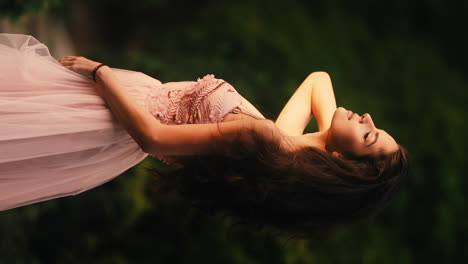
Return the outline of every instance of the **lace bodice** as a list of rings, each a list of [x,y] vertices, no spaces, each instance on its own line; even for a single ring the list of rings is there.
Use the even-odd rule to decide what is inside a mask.
[[[240,104],[242,99],[234,88],[224,80],[215,78],[213,74],[209,74],[200,79],[195,82],[171,82],[163,84],[159,89],[152,89],[146,100],[146,108],[158,119],[164,124],[180,124],[213,123],[222,121],[223,116]]]
[[[218,79],[212,74],[208,74],[201,79],[199,78],[196,82],[192,81],[180,82],[170,82],[162,84],[162,86],[153,88],[145,99],[145,108],[162,123],[171,125],[221,122],[224,116],[230,112],[237,112],[238,106],[242,104],[243,98],[231,85],[222,79]],[[175,162],[177,159],[173,157],[166,157],[159,155],[151,155],[167,163]]]

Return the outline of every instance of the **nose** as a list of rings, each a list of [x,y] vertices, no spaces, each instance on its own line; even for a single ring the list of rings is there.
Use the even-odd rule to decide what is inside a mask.
[[[369,113],[364,113],[366,114],[363,114],[361,118],[360,123],[367,123],[373,127],[375,127],[375,126],[371,117]]]

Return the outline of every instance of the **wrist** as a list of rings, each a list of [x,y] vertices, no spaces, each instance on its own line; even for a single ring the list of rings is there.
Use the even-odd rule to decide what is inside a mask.
[[[97,84],[98,80],[102,80],[103,76],[107,75],[108,74],[112,71],[110,67],[106,65],[103,65],[96,70],[95,75],[95,81]]]

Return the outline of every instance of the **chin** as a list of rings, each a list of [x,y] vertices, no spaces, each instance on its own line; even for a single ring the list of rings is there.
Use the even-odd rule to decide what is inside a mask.
[[[338,107],[335,111],[334,114],[332,118],[332,123],[335,118],[339,118],[342,117],[347,118],[347,114],[348,110],[346,110],[346,109],[342,107]]]

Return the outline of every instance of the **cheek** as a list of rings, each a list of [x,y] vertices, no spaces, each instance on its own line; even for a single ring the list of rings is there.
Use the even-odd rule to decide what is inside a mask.
[[[358,134],[356,131],[349,130],[347,131],[343,131],[343,133],[337,134],[334,140],[337,147],[338,147],[342,150],[349,151],[354,151],[358,146],[359,145]]]
[[[330,135],[330,141],[331,145],[338,149],[342,151],[350,151],[354,152],[354,151],[359,145],[359,134],[360,132],[358,127],[352,124],[348,121],[343,121],[339,119],[335,112],[330,129],[331,134]]]

